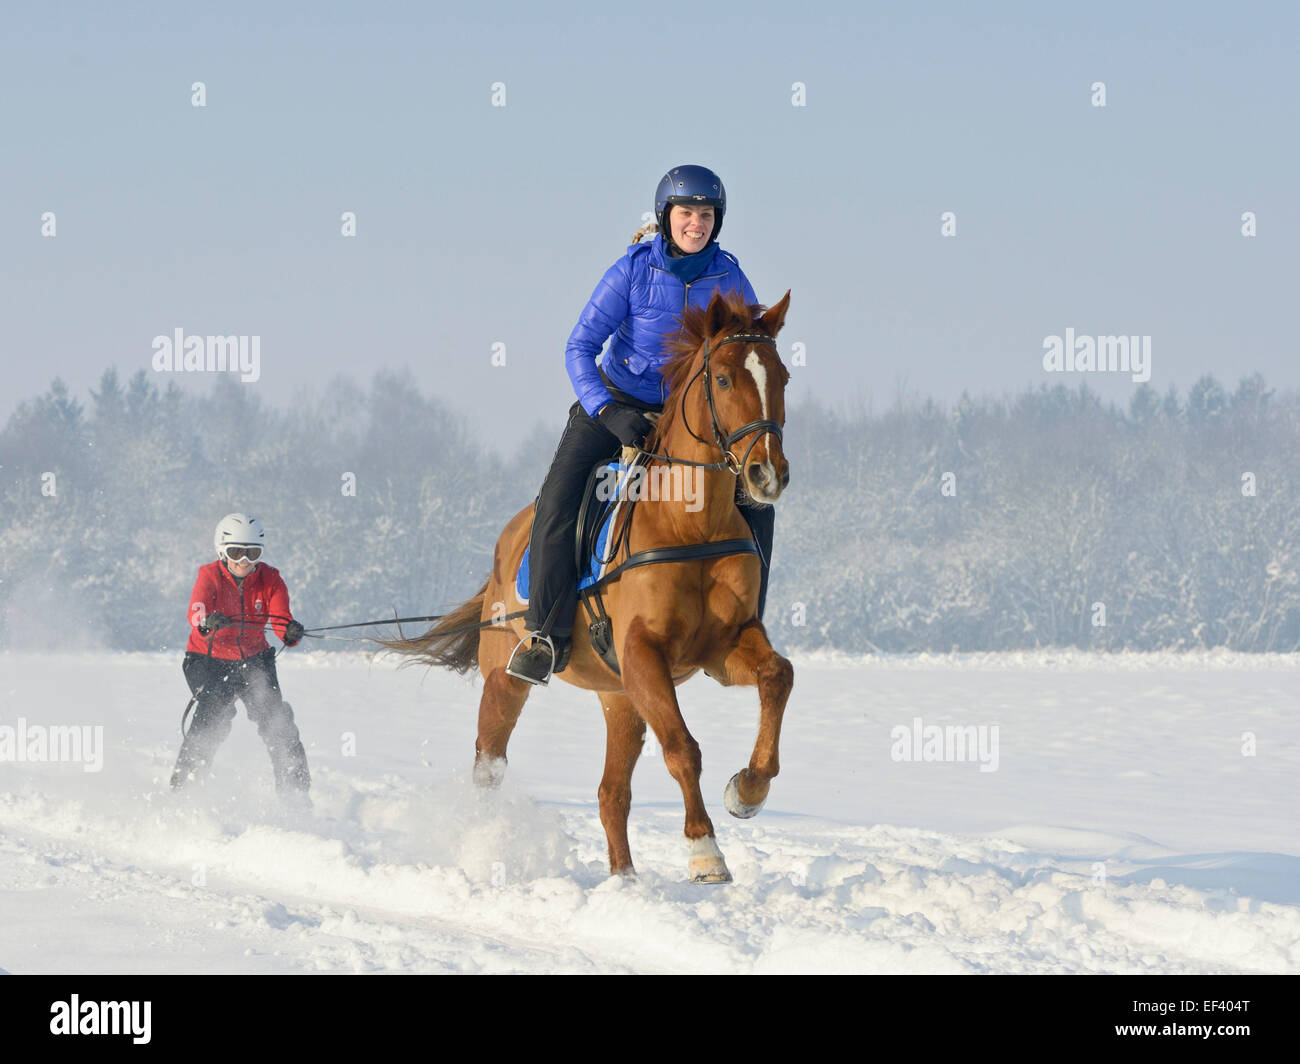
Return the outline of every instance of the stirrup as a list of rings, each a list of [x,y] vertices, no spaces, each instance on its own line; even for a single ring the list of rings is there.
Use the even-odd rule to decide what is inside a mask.
[[[540,686],[547,686],[550,678],[554,671],[557,659],[554,643],[548,634],[537,631],[526,633],[513,650],[506,666],[507,675],[521,679],[528,683]],[[513,664],[521,648],[532,639],[538,639],[545,643],[551,654],[551,665],[545,677],[540,680],[513,670]]]

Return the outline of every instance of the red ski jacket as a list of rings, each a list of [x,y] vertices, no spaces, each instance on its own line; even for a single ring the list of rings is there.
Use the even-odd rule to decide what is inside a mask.
[[[211,656],[218,659],[237,660],[253,656],[269,648],[263,631],[268,621],[282,640],[291,614],[287,588],[277,569],[261,563],[238,584],[220,559],[200,567],[190,601],[189,618],[191,629],[186,651],[208,654],[209,636],[199,634],[198,627],[211,613],[219,613],[237,623],[211,633]]]

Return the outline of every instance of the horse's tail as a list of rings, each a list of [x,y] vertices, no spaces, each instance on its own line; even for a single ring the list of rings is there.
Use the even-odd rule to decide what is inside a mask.
[[[483,585],[474,597],[462,603],[436,623],[425,634],[409,638],[375,640],[390,650],[412,657],[402,665],[424,664],[453,670],[462,674],[478,666],[479,640],[481,629],[477,627],[482,615],[482,609],[489,580],[485,580]]]

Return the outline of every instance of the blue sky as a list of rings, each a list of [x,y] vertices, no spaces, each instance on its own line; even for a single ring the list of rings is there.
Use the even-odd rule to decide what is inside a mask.
[[[714,3],[676,22],[658,5],[497,3],[477,12],[462,4],[8,4],[0,48],[0,345],[6,376],[0,419],[60,373],[81,398],[110,363],[125,375],[150,366],[152,337],[173,332],[261,336],[260,395],[278,405],[340,373],[366,383],[376,368],[409,366],[418,381],[507,448],[540,421],[559,434],[573,392],[564,369],[564,342],[599,277],[624,250],[667,167],[697,161],[722,174],[730,197],[722,244],[736,255],[765,303],[793,290],[782,350],[805,345],[789,394],[887,406],[899,391],[942,399],[1080,379],[1042,371],[1043,338],[1065,332],[1152,336],[1152,382],[1160,391],[1214,372],[1226,385],[1257,369],[1277,387],[1300,387],[1291,315],[1297,270],[1297,17],[1294,5]],[[1125,404],[1135,385],[1127,376],[1090,374],[1088,384]],[[339,236],[341,212],[357,212],[358,236]],[[941,212],[956,211],[957,236],[940,236]],[[1258,236],[1242,237],[1240,214],[1256,211]],[[56,212],[57,237],[40,236],[43,211]],[[192,82],[206,83],[207,107],[190,106]],[[1107,107],[1092,107],[1090,85],[1105,82]],[[186,387],[207,388],[199,374],[170,376]],[[793,83],[806,85],[806,107],[791,106]],[[505,83],[506,107],[491,106],[495,82]],[[492,365],[493,344],[505,344],[506,365]]]

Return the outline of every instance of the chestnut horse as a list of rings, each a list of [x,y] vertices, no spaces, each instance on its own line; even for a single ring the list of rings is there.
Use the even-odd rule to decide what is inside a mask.
[[[773,650],[757,614],[761,562],[754,552],[662,562],[627,569],[602,588],[621,675],[610,669],[592,647],[579,607],[569,664],[557,677],[598,694],[607,727],[606,762],[598,794],[612,875],[635,875],[627,835],[632,775],[649,725],[663,750],[665,765],[683,791],[690,877],[697,882],[731,881],[700,790],[701,751],[687,728],[674,688],[701,669],[720,683],[757,686],[760,704],[759,732],[749,764],[730,780],[723,801],[729,812],[744,819],[758,813],[779,770],[778,749],[783,713],[794,682],[792,664]],[[773,342],[785,320],[790,293],[773,308],[746,305],[740,296],[715,294],[707,308],[686,308],[679,338],[665,342],[670,358],[662,370],[670,389],[663,413],[644,446],[651,455],[649,475],[669,457],[680,472],[696,470],[701,491],[622,507],[617,521],[632,513],[626,552],[667,546],[752,538],[736,502],[738,477],[751,500],[773,504],[789,481],[788,463],[780,446],[787,372]],[[479,785],[494,786],[504,773],[507,745],[532,686],[505,671],[512,650],[525,634],[522,619],[502,619],[518,602],[515,575],[530,539],[532,505],[513,516],[496,543],[492,574],[479,592],[419,637],[381,641],[388,647],[425,663],[465,671],[478,665],[484,682],[479,711],[474,778]]]

